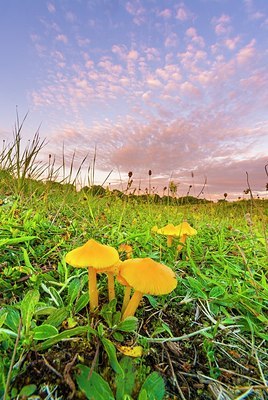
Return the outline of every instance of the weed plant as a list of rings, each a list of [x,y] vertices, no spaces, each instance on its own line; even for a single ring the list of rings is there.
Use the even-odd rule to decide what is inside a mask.
[[[267,201],[258,200],[233,203],[172,205],[156,204],[150,201],[152,195],[148,194],[147,201],[141,202],[127,196],[121,198],[108,191],[94,196],[88,191],[77,192],[70,177],[60,184],[55,181],[60,170],[44,165],[36,167],[37,156],[44,144],[37,135],[24,151],[21,147],[21,129],[18,122],[13,145],[4,148],[0,157],[0,305],[0,395],[2,399],[122,399],[203,399],[268,399],[268,393],[268,300],[267,231],[268,210]],[[170,267],[176,272],[178,283],[176,290],[168,295],[159,297],[145,296],[135,316],[120,323],[120,309],[123,297],[123,287],[116,281],[116,300],[107,305],[107,282],[104,276],[99,276],[100,307],[93,315],[88,308],[87,273],[65,264],[65,256],[67,252],[84,243],[91,238],[117,248],[124,243],[132,246],[134,257],[149,257]],[[168,249],[165,238],[150,231],[154,225],[163,226],[168,223],[178,224],[186,219],[199,233],[188,240],[181,252],[176,251],[178,242]],[[135,358],[120,353],[120,346],[134,349],[141,346],[144,351]],[[50,167],[46,181],[40,179]]]

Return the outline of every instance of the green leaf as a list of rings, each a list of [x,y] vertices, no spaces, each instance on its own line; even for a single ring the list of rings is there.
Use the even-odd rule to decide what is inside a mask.
[[[54,287],[49,288],[43,283],[41,283],[41,286],[44,291],[49,294],[52,300],[56,305],[58,307],[63,306],[63,302],[60,296]]]
[[[150,304],[153,308],[157,308],[159,304],[159,303],[156,298],[150,295],[144,295],[144,298],[145,296],[148,300]]]
[[[35,346],[36,351],[44,350],[48,348],[61,341],[62,340],[71,338],[71,337],[80,335],[84,333],[91,333],[96,334],[96,331],[91,328],[87,326],[82,326],[78,327],[74,327],[76,328],[66,330],[53,337],[48,339],[42,343],[39,344]]]
[[[1,328],[0,329],[0,334],[3,333],[7,335],[12,337],[16,337],[18,336],[17,333],[14,332],[9,329]]]
[[[142,389],[139,394],[138,400],[148,400],[148,398],[147,393],[145,389]]]
[[[138,400],[148,399],[149,400],[161,400],[164,398],[165,392],[165,386],[163,378],[156,372],[152,372],[146,379],[141,388],[140,394],[139,395]],[[143,392],[144,390],[146,393],[146,397],[143,396],[145,396]]]
[[[5,322],[7,315],[8,315],[7,312],[3,312],[5,313],[0,314],[0,329],[2,327]]]
[[[112,299],[108,304],[104,304],[101,310],[100,315],[103,317],[109,328],[112,328],[114,324],[114,317],[117,318],[116,315],[116,303],[117,303],[116,299]],[[120,315],[119,320],[121,316],[122,315]]]
[[[212,298],[217,298],[222,296],[225,292],[225,288],[221,286],[216,286],[212,288],[209,293],[209,297]]]
[[[90,368],[84,365],[77,365],[79,373],[76,376],[76,380],[80,390],[84,392],[88,400],[115,400],[111,389],[109,385],[99,374],[94,371],[90,374]]]
[[[124,375],[123,369],[121,367],[117,359],[116,353],[116,349],[113,343],[109,340],[103,337],[100,339],[109,358],[109,360],[110,364],[114,371],[118,374]]]
[[[117,341],[121,342],[124,341],[124,337],[123,334],[122,334],[119,332],[115,331],[112,336],[113,336],[113,338]]]
[[[52,286],[50,289],[50,293],[58,307],[63,307],[64,305],[63,301],[60,295],[56,289]]]
[[[192,277],[187,277],[187,280],[194,294],[195,294],[199,297],[205,299],[207,299],[206,293],[205,293],[203,285],[200,281]]]
[[[2,239],[0,241],[0,247],[7,245],[11,245],[16,244],[23,242],[25,242],[38,238],[37,236],[23,236],[18,238]]]
[[[15,309],[11,306],[5,306],[0,310],[0,314],[2,317],[2,315],[7,313],[4,323],[4,325],[11,329],[12,331],[17,332],[19,327],[20,316],[19,311]]]
[[[55,336],[58,334],[58,330],[53,326],[48,324],[44,324],[39,326],[38,326],[33,329],[33,338],[36,340],[45,340]]]
[[[136,375],[134,366],[133,361],[130,357],[125,356],[120,360],[120,365],[124,372],[124,376],[120,374],[116,374],[115,380],[116,386],[116,400],[123,400],[125,399],[125,395],[131,395],[134,388],[135,382],[135,375]]]
[[[128,317],[125,320],[121,322],[117,325],[116,330],[122,331],[125,332],[132,332],[136,330],[138,325],[138,320],[136,317],[132,316]]]
[[[40,295],[38,291],[34,289],[27,292],[22,301],[20,307],[21,310],[22,324],[25,330],[25,335],[27,335],[30,329],[32,317],[33,317],[35,310],[35,308],[39,300]]]
[[[54,312],[57,311],[57,308],[52,306],[40,305],[40,302],[35,311],[35,315],[37,316],[46,315],[50,315]]]
[[[83,294],[82,294],[77,301],[74,308],[75,313],[77,313],[86,306],[89,302],[89,293],[87,292]]]
[[[114,326],[119,324],[121,319],[121,312],[119,311],[115,312],[114,311],[112,318],[112,322],[113,328]]]
[[[28,397],[27,398],[32,395],[36,391],[37,387],[35,384],[30,384],[25,386],[20,390],[19,395],[19,396],[23,397],[24,396]]]
[[[68,296],[67,301],[69,305],[71,305],[73,304],[75,300],[78,296],[80,290],[81,282],[80,284],[80,279],[76,278],[69,283],[68,290]]]
[[[31,263],[26,249],[22,247],[21,248],[21,249],[23,253],[24,261],[27,268],[32,272],[34,272],[35,271]]]
[[[67,308],[65,307],[61,307],[63,308],[56,309],[48,316],[45,322],[50,325],[52,325],[56,327],[59,327],[64,320],[69,316],[69,312]]]

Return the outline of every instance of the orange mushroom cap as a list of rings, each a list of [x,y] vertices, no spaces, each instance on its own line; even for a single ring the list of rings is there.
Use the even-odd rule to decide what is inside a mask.
[[[158,295],[168,294],[169,293],[176,288],[177,284],[176,276],[173,270],[165,265],[159,263],[155,261],[150,258],[138,258],[134,259],[123,261],[120,267],[120,276],[135,290],[145,294]]]
[[[161,228],[154,227],[153,226],[152,231],[157,233],[160,234],[167,236],[176,236],[177,234],[176,227],[172,224],[171,223]]]
[[[182,223],[176,226],[175,225],[176,232],[177,230],[177,235],[181,237],[181,236],[185,235],[190,236],[196,235],[197,234],[197,230],[191,227],[189,223],[187,221],[183,221]]]
[[[116,249],[110,246],[101,244],[93,239],[89,239],[84,245],[77,248],[67,253],[66,258],[65,257],[66,262],[74,267],[83,268],[90,266],[96,269],[100,272],[114,265],[119,261],[119,257],[118,253]]]

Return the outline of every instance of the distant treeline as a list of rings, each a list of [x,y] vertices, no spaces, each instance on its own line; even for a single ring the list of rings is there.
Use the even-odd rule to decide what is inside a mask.
[[[212,201],[191,196],[179,197],[172,196],[166,195],[161,196],[156,193],[150,194],[138,194],[140,195],[129,193],[125,193],[117,189],[111,190],[106,189],[100,185],[92,185],[91,187],[85,186],[80,191],[93,196],[103,197],[108,195],[128,201],[134,200],[139,203],[150,202],[155,204],[176,205],[181,204],[179,205],[190,204],[199,204],[212,203]]]

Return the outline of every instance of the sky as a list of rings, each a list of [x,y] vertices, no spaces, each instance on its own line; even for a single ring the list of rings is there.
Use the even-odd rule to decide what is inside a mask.
[[[29,112],[21,135],[29,141],[40,125],[39,135],[48,142],[42,151],[45,160],[50,153],[60,163],[64,152],[65,163],[70,163],[75,152],[74,164],[78,168],[85,155],[91,168],[96,153],[94,183],[108,185],[125,189],[129,170],[133,173],[133,188],[148,188],[148,171],[152,170],[151,185],[160,196],[170,181],[176,182],[178,196],[186,195],[187,191],[196,196],[205,184],[201,197],[213,200],[223,198],[223,193],[228,193],[227,199],[236,199],[240,196],[248,197],[243,192],[247,187],[247,172],[253,193],[267,198],[265,166],[268,159],[268,0],[95,0],[1,0],[0,5],[0,140],[11,141],[17,112],[21,119]]]

